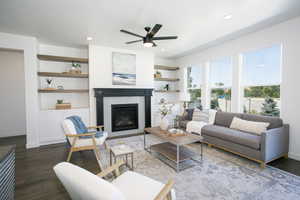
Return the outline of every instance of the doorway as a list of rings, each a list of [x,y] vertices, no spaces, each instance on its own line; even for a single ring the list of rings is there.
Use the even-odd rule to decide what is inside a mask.
[[[0,49],[0,92],[1,96],[0,105],[0,138],[24,135],[26,134],[26,120],[25,87],[24,61],[24,52],[15,50]]]

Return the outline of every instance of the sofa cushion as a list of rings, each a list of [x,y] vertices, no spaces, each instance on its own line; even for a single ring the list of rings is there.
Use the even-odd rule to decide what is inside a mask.
[[[209,110],[201,111],[200,109],[196,108],[195,108],[193,113],[192,120],[193,121],[197,121],[201,122],[200,121],[208,123],[209,119]]]
[[[260,115],[248,114],[243,114],[241,118],[245,120],[251,121],[262,122],[267,122],[271,124],[266,128],[269,129],[278,128],[283,126],[283,122],[281,118],[277,117],[264,116]]]
[[[261,135],[262,133],[267,131],[267,127],[271,124],[267,122],[257,122],[253,121],[245,120],[235,117],[234,117],[230,126],[231,129],[234,129],[246,132],[248,132],[256,134]]]
[[[185,120],[191,121],[192,119],[193,114],[194,110],[195,109],[188,108],[190,109],[186,109],[183,115]]]
[[[201,133],[202,131],[202,135],[205,139],[205,135],[212,136],[210,137],[215,137],[228,141],[238,144],[247,146],[248,147],[255,149],[260,149],[260,146],[261,136],[256,135],[249,133],[220,126],[214,125],[207,125],[202,128]]]
[[[234,113],[218,111],[215,116],[215,120],[214,124],[217,125],[225,127],[230,127],[232,120],[235,117],[237,117],[241,118],[242,114],[238,113]]]

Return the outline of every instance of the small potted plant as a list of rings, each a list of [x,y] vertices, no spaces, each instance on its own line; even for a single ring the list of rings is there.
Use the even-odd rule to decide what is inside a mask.
[[[71,73],[80,74],[81,72],[81,65],[78,63],[74,63],[73,61],[72,65],[72,69],[70,71]]]
[[[161,76],[161,72],[157,71],[156,72],[154,75],[154,78],[161,78],[162,74]]]

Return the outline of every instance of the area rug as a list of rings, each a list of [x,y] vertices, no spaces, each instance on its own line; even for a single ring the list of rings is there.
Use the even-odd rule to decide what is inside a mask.
[[[220,200],[261,200],[265,199],[280,200],[296,200],[300,199],[300,177],[291,174],[269,166],[262,170],[256,163],[227,152],[214,148],[210,148],[205,145],[203,147],[204,156],[202,162],[195,162],[194,166],[177,173],[170,167],[143,149],[143,136],[136,136],[122,139],[109,140],[109,145],[116,145],[121,143],[125,143],[135,149],[134,158],[134,171],[159,181],[165,183],[171,178],[175,180],[176,200]],[[109,159],[108,152],[102,151],[102,163],[108,167]],[[196,152],[200,153],[200,143],[187,146]],[[148,141],[153,144],[161,142],[156,138],[148,135]]]

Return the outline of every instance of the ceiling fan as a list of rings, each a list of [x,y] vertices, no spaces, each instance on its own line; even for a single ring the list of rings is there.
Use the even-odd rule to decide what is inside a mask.
[[[154,37],[157,32],[159,31],[162,26],[161,24],[156,24],[152,29],[152,31],[150,27],[146,27],[144,28],[147,33],[146,36],[142,36],[138,34],[133,33],[122,29],[120,31],[124,33],[128,34],[141,38],[141,39],[133,41],[127,42],[126,43],[126,44],[130,44],[138,42],[143,42],[143,45],[146,47],[150,47],[154,46],[154,47],[158,46],[153,42],[156,40],[165,40],[176,39],[179,37],[175,36],[170,36],[158,37]]]

